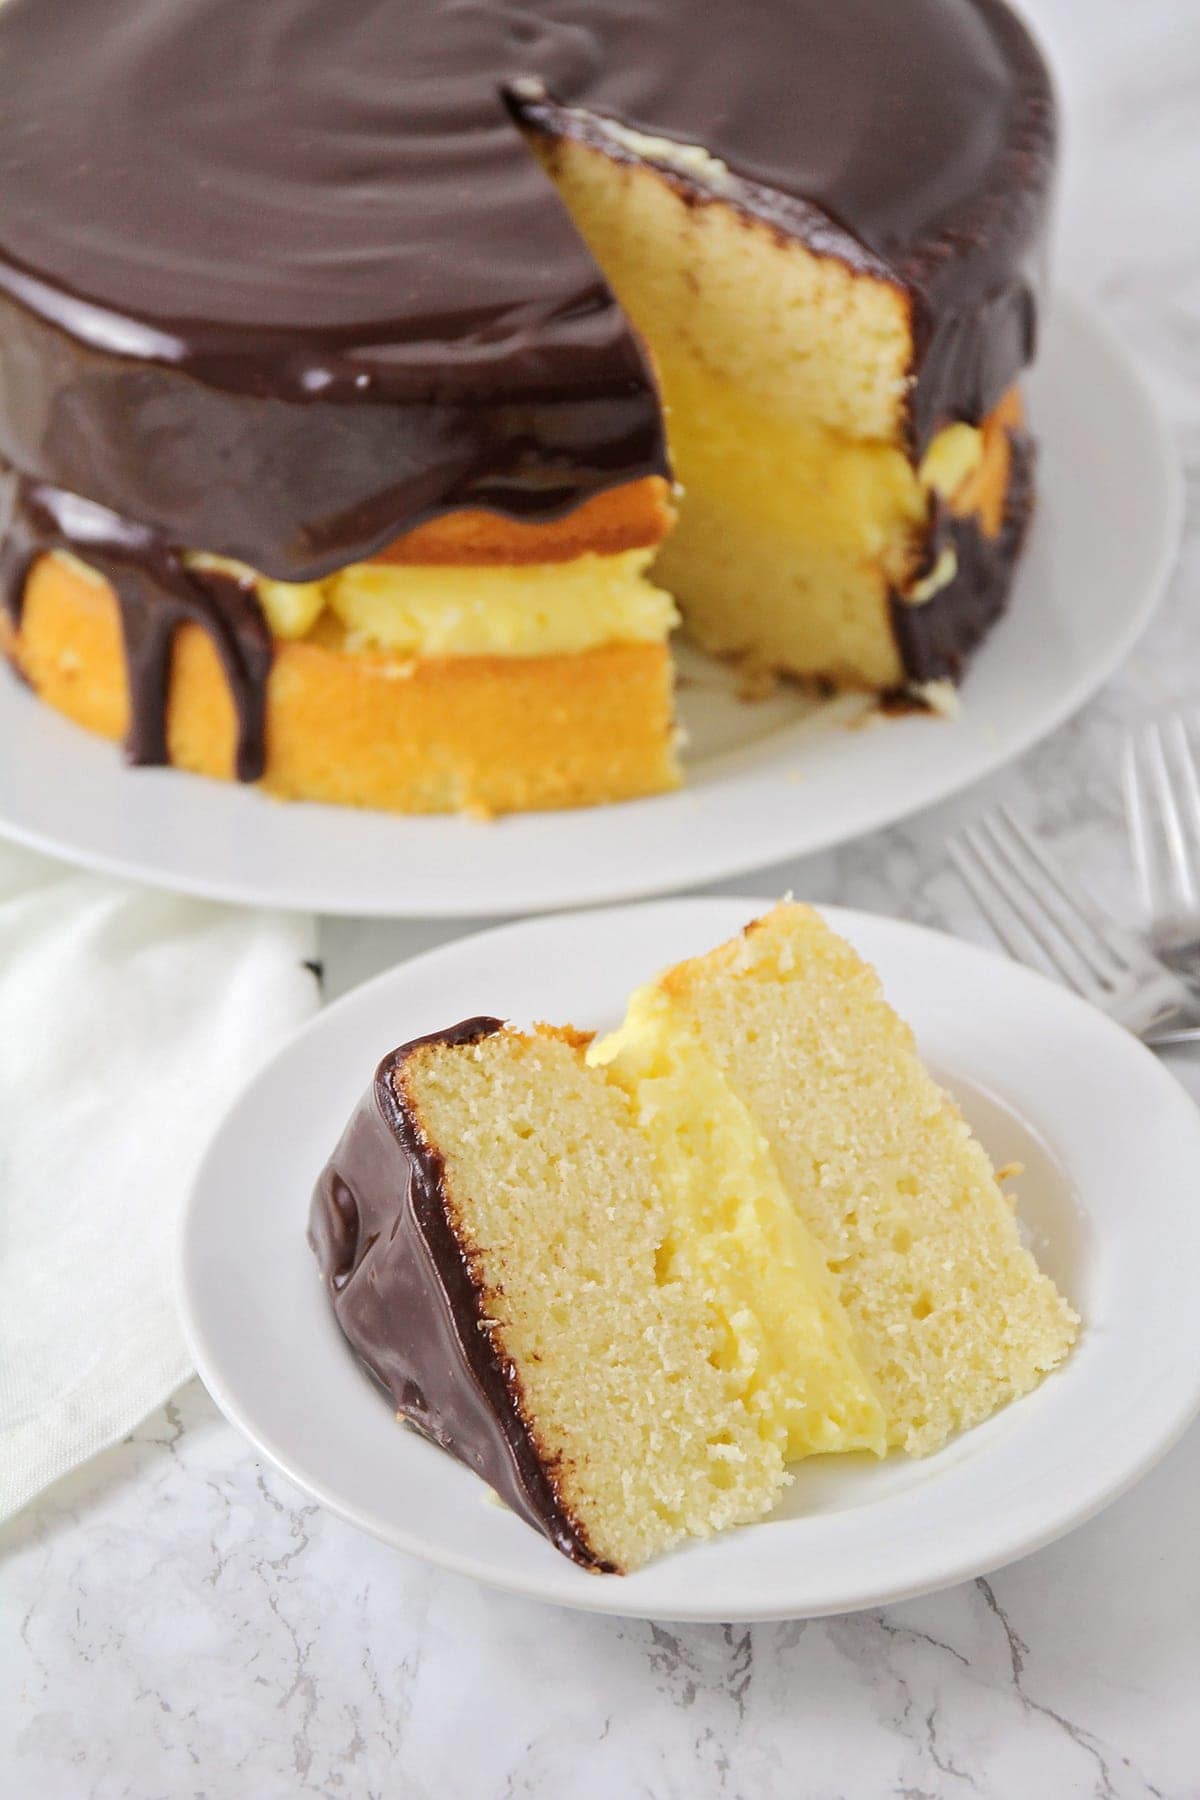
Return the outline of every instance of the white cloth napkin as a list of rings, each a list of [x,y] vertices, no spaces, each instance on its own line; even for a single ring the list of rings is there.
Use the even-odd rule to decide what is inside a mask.
[[[190,1176],[217,1120],[251,1072],[318,1003],[317,983],[305,962],[314,956],[315,923],[304,917],[236,909],[123,885],[0,843],[0,1520],[73,1467],[122,1438],[191,1372],[172,1300],[174,1239]]]

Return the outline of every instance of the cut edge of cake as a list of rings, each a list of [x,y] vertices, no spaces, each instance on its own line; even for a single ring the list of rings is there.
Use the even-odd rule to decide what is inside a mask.
[[[682,488],[678,522],[661,549],[656,574],[679,601],[687,631],[709,652],[822,686],[861,688],[928,701],[930,683],[954,683],[1006,602],[1032,502],[1029,449],[1015,386],[993,396],[990,411],[941,419],[928,442],[917,444],[911,412],[926,327],[914,288],[838,226],[796,201],[805,225],[790,231],[747,205],[747,187],[703,148],[656,138],[542,96],[530,96],[514,106],[522,127],[631,321],[646,342],[663,390],[672,459]]]
[[[911,1028],[890,1007],[876,971],[810,907],[783,901],[733,939],[702,956],[679,962],[633,999],[630,1016],[655,1008],[673,1031],[697,1038],[747,1108],[768,1143],[793,1204],[827,1257],[866,1367],[882,1394],[891,1446],[924,1456],[1034,1387],[1069,1354],[1081,1321],[1022,1241],[1014,1204],[1000,1187],[989,1159],[954,1101],[924,1068]]]

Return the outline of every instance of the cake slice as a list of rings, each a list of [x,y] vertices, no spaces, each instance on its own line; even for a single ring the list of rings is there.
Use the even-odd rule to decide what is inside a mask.
[[[402,1415],[472,1468],[517,1512],[569,1556],[591,1570],[627,1571],[676,1543],[763,1516],[784,1490],[787,1459],[813,1450],[884,1449],[884,1417],[822,1257],[785,1197],[760,1135],[721,1084],[689,1053],[620,1079],[585,1060],[586,1039],[570,1032],[519,1033],[484,1017],[403,1047],[387,1057],[316,1187],[310,1234],[342,1331]]]
[[[886,1003],[876,973],[808,907],[782,903],[735,939],[704,956],[680,963],[633,997],[622,1029],[593,1047],[592,1059],[619,1071],[686,1043],[734,1096],[762,1135],[795,1211],[821,1249],[886,1414],[888,1444],[923,1455],[1031,1388],[1068,1354],[1079,1320],[1022,1243],[1013,1208],[1001,1191],[988,1158],[954,1103],[922,1067],[911,1031]]]
[[[473,1469],[517,1512],[585,1568],[625,1572],[678,1542],[762,1517],[777,1502],[797,1458],[853,1450],[925,1454],[1030,1389],[1069,1352],[1078,1320],[1022,1243],[1013,1209],[957,1108],[922,1067],[910,1031],[887,1005],[874,972],[808,908],[784,903],[712,953],[680,964],[632,997],[623,1026],[602,1040],[545,1026],[526,1034],[480,1017],[387,1056],[316,1187],[309,1233],[342,1331],[403,1416]]]

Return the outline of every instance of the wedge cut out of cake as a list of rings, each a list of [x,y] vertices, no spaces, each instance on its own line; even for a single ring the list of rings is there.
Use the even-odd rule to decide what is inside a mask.
[[[925,1455],[1030,1391],[1069,1354],[1079,1320],[1022,1242],[1013,1208],[958,1109],[922,1067],[910,1031],[885,1002],[876,974],[809,908],[785,903],[709,954],[678,965],[632,997],[622,1027],[600,1041],[565,1027],[519,1031],[485,1015],[407,1044],[386,1057],[316,1185],[308,1234],[342,1333],[402,1417],[458,1458],[564,1553],[589,1570],[626,1573],[676,1544],[767,1516],[802,1457],[850,1452]]]
[[[531,0],[517,9],[493,0],[4,0],[0,29],[0,647],[43,701],[146,762],[260,783],[277,796],[421,813],[556,808],[655,795],[680,783],[669,636],[679,622],[704,648],[767,672],[940,704],[1006,603],[1032,502],[1032,457],[1019,383],[1034,354],[1055,153],[1054,94],[1037,46],[1000,0]]]

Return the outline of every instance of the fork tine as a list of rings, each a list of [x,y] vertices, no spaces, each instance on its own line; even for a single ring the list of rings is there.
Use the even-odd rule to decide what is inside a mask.
[[[1160,725],[1155,724],[1147,728],[1147,760],[1151,789],[1157,808],[1162,838],[1168,861],[1171,887],[1177,910],[1192,905],[1192,887],[1186,837],[1170,763],[1168,759],[1166,734]]]
[[[1153,815],[1148,801],[1146,780],[1143,772],[1145,731],[1128,733],[1123,752],[1123,781],[1127,820],[1137,880],[1144,908],[1152,920],[1160,911],[1155,838],[1152,823]]]
[[[1019,843],[1004,829],[1006,821],[996,812],[980,822],[981,837],[989,853],[991,878],[1002,886],[1030,935],[1036,940],[1060,977],[1079,991],[1092,993],[1111,985],[1111,970],[1099,971],[1078,951],[1071,932],[1055,916],[1047,901],[1036,868],[1022,855]]]
[[[1181,714],[1175,716],[1166,727],[1165,738],[1172,752],[1175,769],[1174,791],[1181,829],[1180,847],[1181,861],[1193,910],[1200,895],[1200,782],[1197,771],[1196,756],[1185,717]]]
[[[1074,891],[1071,879],[1008,808],[999,808],[947,844],[950,860],[1001,943],[1017,959],[1038,964],[1149,1043],[1166,1027],[1190,1026],[1196,1015],[1196,1003],[1183,982],[1124,927],[1107,919],[1098,903]],[[1130,793],[1139,792],[1145,807],[1144,782],[1131,778]],[[1200,818],[1200,774],[1196,774],[1196,806]]]
[[[948,846],[950,860],[999,941],[1014,959],[1024,961],[1028,959],[1029,941],[1027,936],[1015,928],[1016,915],[1000,898],[990,876],[986,861],[972,833],[964,832],[960,837],[951,841]]]
[[[1085,891],[1066,876],[1061,866],[1007,805],[1000,806],[994,834],[1000,840],[999,820],[1004,822],[1009,839],[1009,860],[1024,867],[1027,886],[1035,885],[1028,871],[1032,866],[1055,896],[1053,904],[1046,906],[1074,952],[1084,960],[1099,980],[1113,984],[1131,968],[1130,958],[1121,951],[1117,929]]]
[[[1200,936],[1200,792],[1195,723],[1178,714],[1167,721],[1152,721],[1127,735],[1123,761],[1126,813],[1141,897],[1150,920],[1153,944],[1169,952],[1193,945]]]
[[[1014,918],[1037,949],[1045,967],[1078,992],[1094,996],[1100,985],[1085,962],[1074,953],[1024,876],[1012,867],[1005,857],[1001,841],[999,857],[996,843],[983,828],[990,822],[966,830],[959,843],[971,853],[975,866],[970,875],[957,855],[954,861],[976,900],[1004,944],[1018,960],[1029,961],[1028,947],[1013,927]],[[1010,912],[1001,925],[1001,900]],[[951,846],[952,857],[958,846]]]

